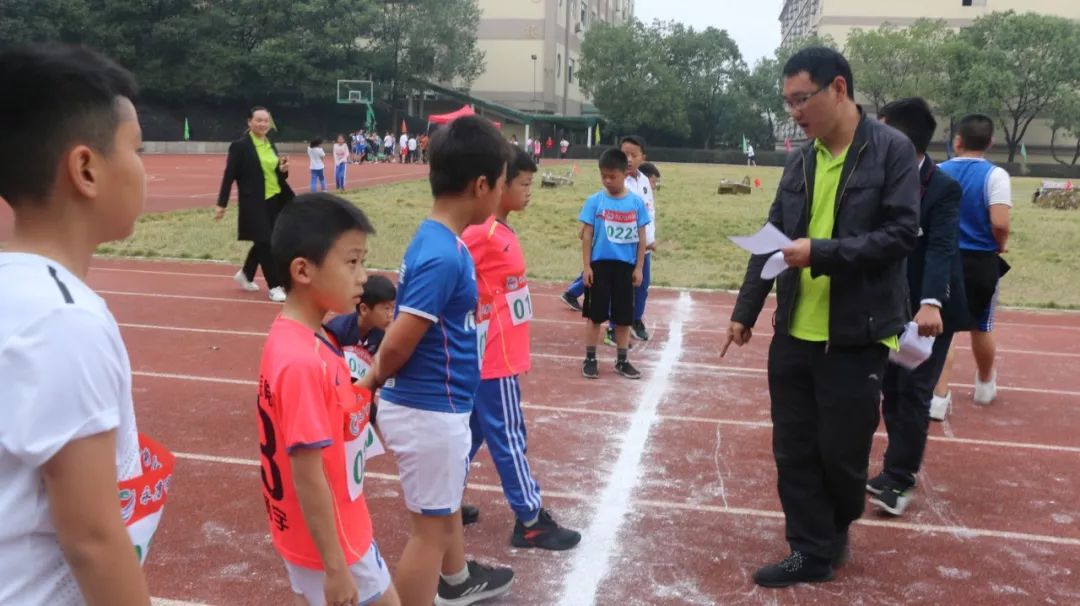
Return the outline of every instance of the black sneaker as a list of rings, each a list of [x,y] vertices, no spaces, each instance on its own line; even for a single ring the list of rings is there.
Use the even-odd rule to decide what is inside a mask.
[[[596,358],[586,358],[583,363],[582,368],[582,372],[583,376],[589,379],[595,379],[599,378],[598,365]]]
[[[850,560],[849,532],[845,529],[837,538],[835,542],[834,552],[830,563],[835,570],[842,567]]]
[[[579,544],[581,537],[580,533],[559,526],[552,518],[549,512],[545,509],[540,509],[538,521],[532,527],[526,527],[519,518],[516,522],[511,539],[511,544],[516,547],[527,548],[538,548],[547,550],[558,551],[571,549]]]
[[[780,562],[762,567],[754,573],[753,578],[756,584],[766,587],[779,588],[801,583],[827,582],[833,580],[833,570],[828,560],[812,556],[793,550],[790,555]]]
[[[641,373],[627,360],[626,360],[616,362],[615,367],[615,372],[620,375],[627,378],[636,380],[641,378]]]
[[[476,506],[463,504],[461,508],[461,512],[463,525],[469,525],[477,523],[479,520],[480,514],[479,510]]]
[[[465,606],[503,595],[509,591],[514,577],[512,569],[505,567],[494,567],[481,564],[471,560],[466,563],[469,574],[468,579],[459,585],[450,585],[440,577],[437,594],[434,602],[436,606]]]
[[[900,516],[912,500],[911,491],[891,486],[879,494],[870,498],[870,503],[882,510],[894,516]]]
[[[560,297],[560,300],[572,310],[581,313],[583,309],[577,298],[572,296],[568,292],[564,292]]]
[[[868,481],[866,485],[866,491],[873,495],[879,495],[883,492],[890,486],[890,482],[883,472]]]
[[[631,327],[631,337],[640,341],[648,341],[650,337],[643,322],[639,320],[633,323]]]

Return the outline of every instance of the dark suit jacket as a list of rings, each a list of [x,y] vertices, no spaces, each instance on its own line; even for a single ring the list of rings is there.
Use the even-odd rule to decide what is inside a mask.
[[[907,272],[912,309],[917,310],[924,299],[935,299],[942,303],[942,315],[946,330],[964,330],[966,322],[966,302],[961,259],[958,251],[959,217],[962,188],[955,180],[939,169],[928,155],[920,170],[920,180],[923,190],[920,208],[920,233],[916,249],[908,259]]]
[[[244,136],[230,144],[223,180],[219,194],[217,205],[223,208],[227,206],[233,181],[237,182],[239,212],[238,229],[238,241],[269,242],[273,227],[274,219],[283,204],[291,200],[295,195],[286,181],[288,175],[275,168],[281,190],[281,194],[275,204],[270,204],[265,198],[265,178],[254,143],[249,134]],[[276,147],[270,142],[276,154]]]

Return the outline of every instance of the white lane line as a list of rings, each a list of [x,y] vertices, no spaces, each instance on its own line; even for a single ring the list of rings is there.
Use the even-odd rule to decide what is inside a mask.
[[[683,322],[689,315],[692,305],[691,294],[684,292],[680,297],[672,315],[668,337],[660,352],[658,367],[649,374],[644,387],[641,391],[630,425],[620,440],[619,455],[607,477],[607,482],[595,506],[592,520],[583,533],[583,542],[575,551],[571,570],[564,579],[562,596],[558,604],[569,606],[594,604],[600,584],[606,576],[612,559],[620,548],[618,533],[631,509],[631,497],[642,472],[642,461],[651,429],[658,419],[657,410],[671,383],[674,368],[682,354]]]
[[[151,606],[211,606],[205,603],[159,598],[151,598]]]
[[[944,437],[938,436],[928,436],[929,441],[1008,448],[1080,453],[1080,447],[1047,444],[965,438],[956,438],[948,434]],[[253,380],[223,378],[171,373],[164,373],[144,371],[133,371],[133,376],[150,378],[236,385],[252,387],[257,386],[257,382]],[[755,428],[771,428],[772,424],[767,421],[749,421],[730,419],[658,414],[656,418],[663,421],[737,426]],[[587,408],[562,407],[524,403],[523,407],[528,410],[625,417],[633,417],[636,413]],[[885,438],[886,434],[879,432],[874,437]]]
[[[1080,546],[1080,538],[1066,537],[978,528],[956,525],[918,524],[869,518],[864,518],[855,522],[859,525],[919,532],[978,538],[991,538],[1076,546]],[[733,507],[662,500],[638,499],[627,499],[635,506],[657,511],[676,510],[698,513],[716,513],[741,517],[784,519],[783,511]],[[176,459],[254,467],[261,466],[258,460],[180,452],[173,452]],[[570,492],[545,491],[544,496],[590,503],[595,503],[595,495]],[[468,488],[485,492],[502,493],[502,486],[482,484],[470,484]],[[399,478],[395,474],[369,473],[364,477],[376,480],[398,482]],[[571,590],[576,588],[569,585],[569,576],[564,587]],[[586,602],[574,601],[573,604],[592,604],[591,600]]]

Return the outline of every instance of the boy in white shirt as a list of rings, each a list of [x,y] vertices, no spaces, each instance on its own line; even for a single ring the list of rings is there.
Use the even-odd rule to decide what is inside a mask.
[[[322,147],[323,142],[321,138],[316,138],[311,141],[308,149],[309,162],[311,175],[310,192],[317,192],[317,185],[321,186],[322,191],[326,192],[325,165],[324,161],[325,155],[325,151]]]
[[[132,402],[130,364],[116,323],[105,303],[84,282],[93,252],[100,243],[128,237],[144,204],[145,174],[140,156],[141,132],[134,104],[135,85],[129,72],[90,50],[56,45],[12,50],[0,54],[0,77],[8,92],[0,97],[0,195],[15,210],[15,233],[0,256],[0,284],[13,285],[0,300],[0,396],[6,421],[0,425],[0,564],[0,604],[148,606],[147,586],[122,517],[117,482],[141,476],[138,438]]]

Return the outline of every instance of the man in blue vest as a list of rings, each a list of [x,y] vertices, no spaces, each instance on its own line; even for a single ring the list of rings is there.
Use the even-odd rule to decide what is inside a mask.
[[[961,201],[959,242],[971,325],[971,344],[978,371],[975,383],[974,402],[979,405],[989,405],[996,397],[997,390],[995,365],[996,345],[992,334],[999,279],[1009,267],[999,256],[1007,251],[1012,201],[1010,177],[1005,170],[988,161],[985,156],[993,141],[994,127],[993,120],[985,115],[975,114],[962,118],[954,142],[955,158],[940,165],[940,169],[960,183],[964,193]],[[931,417],[942,421],[951,407],[952,397],[948,385],[954,354],[950,354],[944,370],[939,380],[931,406]]]

